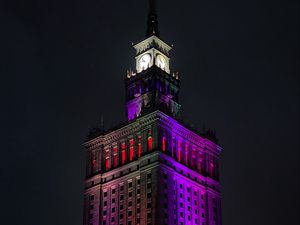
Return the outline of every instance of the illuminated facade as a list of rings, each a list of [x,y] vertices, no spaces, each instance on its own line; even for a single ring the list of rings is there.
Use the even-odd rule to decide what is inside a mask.
[[[157,17],[152,3],[150,8],[146,38],[134,46],[136,53],[136,71],[128,71],[125,81],[127,122],[122,126],[104,132],[92,133],[84,144],[87,156],[86,161],[86,176],[84,200],[84,225],[185,225],[197,224],[202,225],[221,225],[221,204],[219,174],[219,155],[222,149],[214,140],[206,135],[198,133],[181,122],[180,112],[181,108],[178,97],[180,86],[179,74],[170,72],[169,61],[169,52],[172,47],[160,39],[157,27]]]

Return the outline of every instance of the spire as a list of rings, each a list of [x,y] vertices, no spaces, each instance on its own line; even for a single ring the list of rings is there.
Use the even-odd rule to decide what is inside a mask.
[[[148,37],[154,35],[159,36],[158,26],[158,22],[157,17],[155,6],[155,0],[149,0],[149,9],[147,25],[146,37]]]

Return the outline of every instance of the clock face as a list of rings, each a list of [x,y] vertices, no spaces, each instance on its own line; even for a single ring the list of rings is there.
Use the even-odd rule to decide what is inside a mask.
[[[143,70],[149,67],[151,59],[151,58],[150,54],[146,54],[142,56],[139,61],[139,65],[142,70]]]
[[[166,65],[166,60],[162,55],[158,55],[156,58],[156,65],[162,69],[165,69]]]

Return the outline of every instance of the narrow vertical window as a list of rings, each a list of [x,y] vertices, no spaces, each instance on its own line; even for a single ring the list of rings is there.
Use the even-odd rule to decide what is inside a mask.
[[[141,157],[142,150],[141,137],[140,135],[138,138],[138,157]]]
[[[91,166],[90,164],[91,168],[91,173],[93,173],[97,172],[97,152],[91,152]]]
[[[130,139],[129,143],[130,143],[129,158],[130,161],[132,161],[134,157],[134,140],[132,139]]]
[[[121,160],[122,164],[124,164],[126,160],[126,147],[125,143],[122,143],[121,148]]]
[[[119,163],[118,160],[119,162],[118,152],[118,148],[119,147],[115,146],[113,148],[113,166],[116,167],[117,167]]]
[[[172,138],[172,157],[175,157],[175,138]]]
[[[108,156],[105,160],[105,166],[106,170],[109,170],[110,169],[110,165],[109,158]]]
[[[166,150],[166,139],[164,136],[162,139],[162,151],[165,152]]]
[[[151,136],[149,137],[148,138],[148,150],[151,151],[152,151],[152,149],[153,145],[152,147],[153,141]]]
[[[198,167],[199,172],[202,173],[203,171],[203,155],[201,154],[199,154],[199,158],[198,163],[199,164]]]
[[[189,164],[188,159],[188,147],[189,147],[187,143],[185,146],[185,164],[188,165]]]
[[[147,138],[148,146],[148,151],[152,151],[153,145],[152,133],[151,130],[149,130],[148,135],[148,140]]]
[[[118,166],[118,156],[116,153],[113,158],[113,166],[116,167]]]
[[[178,150],[177,148],[178,153],[177,158],[178,156],[178,161],[181,162],[181,141],[178,141]]]
[[[196,160],[195,153],[195,149],[192,149],[191,162],[191,166],[194,170],[195,168],[196,163],[195,160]]]
[[[212,161],[211,161],[209,165],[210,172],[210,176],[213,177],[214,177],[215,173],[214,175],[214,165]]]

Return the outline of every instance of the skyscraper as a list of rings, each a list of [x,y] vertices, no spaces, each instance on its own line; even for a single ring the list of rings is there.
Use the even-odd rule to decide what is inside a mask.
[[[221,204],[219,174],[219,155],[222,149],[211,135],[199,133],[183,123],[181,116],[181,106],[179,102],[180,79],[178,73],[171,72],[169,65],[169,53],[172,47],[161,39],[159,34],[157,16],[155,9],[154,1],[150,1],[150,6],[145,39],[133,46],[136,52],[136,71],[128,71],[125,80],[127,121],[122,125],[106,131],[94,130],[84,144],[86,151],[86,175],[84,199],[84,225],[181,225],[185,224],[214,225],[221,225]]]

